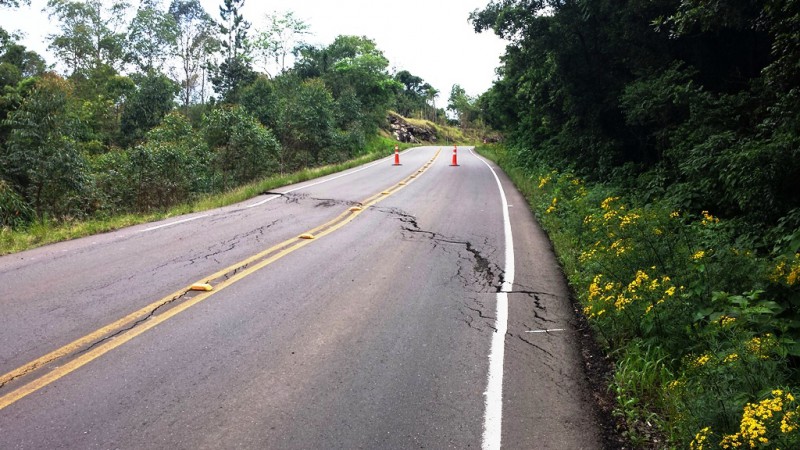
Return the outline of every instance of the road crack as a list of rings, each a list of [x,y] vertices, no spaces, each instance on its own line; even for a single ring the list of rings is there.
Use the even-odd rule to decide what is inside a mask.
[[[420,226],[416,217],[402,210],[395,208],[374,208],[377,210],[395,216],[401,223],[401,229],[405,238],[412,240],[421,237],[432,245],[432,249],[442,249],[448,252],[455,250],[458,258],[458,267],[452,279],[459,279],[465,288],[476,293],[496,293],[501,291],[504,275],[504,270],[485,255],[481,248],[488,248],[493,255],[497,250],[490,247],[488,238],[483,238],[480,247],[471,240],[461,239],[444,235],[434,231],[424,229]]]
[[[547,350],[523,336],[522,335],[509,333],[508,336],[517,338],[523,342],[536,349],[553,358],[555,357],[551,352]]]
[[[120,329],[92,343],[85,348],[76,352],[76,355],[83,354],[104,343],[137,327],[151,318],[161,310],[171,305],[187,296],[191,291],[187,289],[187,290],[160,304],[153,308],[143,317],[135,321],[128,326]]]

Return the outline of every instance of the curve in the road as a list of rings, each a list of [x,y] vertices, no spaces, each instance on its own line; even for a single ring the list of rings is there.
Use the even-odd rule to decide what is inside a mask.
[[[21,378],[30,376],[51,363],[73,356],[70,360],[0,397],[0,410],[37,391],[158,325],[283,257],[314,241],[305,237],[321,238],[336,231],[352,221],[365,210],[402,189],[428,170],[439,156],[438,152],[415,172],[396,184],[360,202],[360,208],[350,208],[332,220],[225,268],[140,309],[120,319],[20,367],[0,376],[0,388]],[[214,286],[214,290],[192,295],[191,285],[210,283]]]

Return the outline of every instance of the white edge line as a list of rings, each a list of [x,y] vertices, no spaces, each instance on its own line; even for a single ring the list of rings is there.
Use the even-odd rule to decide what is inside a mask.
[[[316,182],[292,189],[282,192],[282,194],[285,194],[308,188],[354,174],[382,163],[386,159],[390,159],[394,156],[392,154],[360,168],[346,172],[333,177],[327,178]],[[275,196],[253,205],[248,206],[247,208],[258,206],[280,196]],[[405,150],[403,154],[414,150],[420,147],[415,147],[410,149]]]
[[[484,426],[482,440],[482,450],[497,450],[501,448],[502,428],[503,378],[505,343],[508,319],[508,292],[512,291],[515,273],[513,242],[512,230],[510,222],[509,207],[506,196],[498,175],[489,163],[475,153],[474,149],[470,149],[471,154],[475,156],[489,168],[497,182],[501,200],[504,224],[505,248],[505,275],[501,290],[497,294],[496,301],[497,305],[496,310],[495,332],[492,336],[489,358],[489,365],[487,387],[485,394],[485,409]]]
[[[389,155],[361,168],[354,170],[329,178],[283,192],[285,194],[293,192],[318,185],[365,170],[381,163],[386,159],[391,159],[394,155]],[[209,216],[209,214],[203,215],[177,221],[141,230],[140,232],[146,232],[168,227],[195,220]],[[248,209],[260,206],[270,201],[280,197],[280,195],[275,195],[251,205],[245,206],[244,209]],[[418,148],[417,146],[406,150],[403,152],[404,154]]]
[[[250,205],[244,207],[244,209],[248,209],[263,205],[264,204],[270,201],[280,197],[280,195],[274,195],[270,197],[269,197],[254,204]]]
[[[152,227],[139,231],[141,232],[145,232],[177,225],[183,223],[192,221],[207,217],[210,215],[206,214],[189,218]]]

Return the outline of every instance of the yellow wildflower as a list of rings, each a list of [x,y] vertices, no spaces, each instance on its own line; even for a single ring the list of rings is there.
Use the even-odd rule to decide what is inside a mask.
[[[731,354],[726,356],[723,361],[724,363],[728,363],[736,361],[739,357],[737,353],[731,353]]]
[[[679,380],[674,380],[670,382],[669,382],[667,386],[668,390],[673,390],[678,388],[682,386],[686,382]]]
[[[692,255],[692,259],[695,260],[699,260],[705,257],[706,253],[704,250],[699,250],[694,254]]]
[[[539,183],[538,188],[541,189],[551,180],[550,176],[546,176],[548,177],[541,178]]]
[[[617,309],[617,310],[621,310],[625,309],[626,306],[632,303],[633,299],[628,297],[624,296],[624,294],[619,294],[616,299],[615,303],[614,304]]]
[[[790,286],[794,286],[800,279],[800,254],[796,254],[793,261],[790,263],[786,260],[782,258],[775,266],[769,276],[770,280],[777,283],[784,283]]]
[[[703,218],[702,220],[702,224],[705,225],[716,223],[719,223],[719,219],[708,213],[710,212],[707,211],[702,211]]]
[[[599,297],[602,292],[600,287],[599,282],[603,275],[597,275],[594,280],[589,286],[588,290],[589,294],[589,299],[590,301],[597,297]]]
[[[641,216],[632,212],[621,217],[620,226],[620,228],[624,228],[626,226],[631,224],[635,224],[636,222]]]
[[[749,352],[755,355],[760,359],[769,359],[769,353],[776,343],[774,337],[770,334],[766,334],[762,337],[764,338],[756,336],[746,343],[746,347]]]
[[[705,427],[697,433],[694,439],[690,444],[690,449],[695,450],[702,450],[705,448],[704,446],[708,438],[712,433],[710,427]]]
[[[596,253],[596,249],[590,249],[592,250],[582,252],[580,256],[579,257],[579,261],[582,262],[582,263],[592,259],[594,257]]]
[[[606,210],[610,209],[611,205],[611,203],[617,200],[621,197],[609,197],[607,198],[601,202],[601,208],[605,210]]]
[[[724,436],[720,443],[721,447],[725,449],[734,448],[738,448],[742,446],[740,439],[739,441],[740,436],[737,432],[736,434]]]
[[[695,367],[700,367],[706,365],[711,359],[711,355],[707,353],[698,357],[693,361],[692,365]]]
[[[666,295],[669,296],[674,296],[676,289],[676,287],[674,286],[670,286],[665,292]]]
[[[791,271],[786,277],[786,281],[789,286],[791,286],[795,285],[797,281],[800,276],[800,264],[793,266]]]
[[[627,290],[631,292],[636,292],[638,288],[640,288],[644,282],[650,280],[649,275],[645,272],[641,270],[638,270],[635,279],[629,283]]]
[[[545,213],[549,214],[555,211],[558,201],[557,197],[553,197],[553,199],[550,206],[546,209]]]
[[[797,411],[789,411],[782,417],[780,428],[782,433],[787,434],[797,430],[798,426],[797,421]]]
[[[786,267],[787,265],[785,260],[781,260],[775,267],[769,277],[770,280],[774,282],[780,282],[786,273]]]
[[[619,256],[624,253],[627,249],[627,248],[623,246],[623,242],[625,242],[621,239],[617,240],[611,244],[610,248],[615,251],[616,255]]]
[[[794,398],[791,394],[780,389],[772,390],[772,398],[765,399],[757,403],[749,403],[744,407],[739,432],[732,435],[724,436],[720,443],[723,448],[740,447],[746,444],[752,449],[769,443],[767,422],[774,418],[781,417],[780,429],[783,434],[797,430],[796,410],[783,412],[789,402],[793,402]]]

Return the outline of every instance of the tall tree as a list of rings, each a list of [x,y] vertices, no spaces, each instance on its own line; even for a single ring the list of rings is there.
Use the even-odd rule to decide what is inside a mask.
[[[176,50],[178,31],[176,20],[172,15],[159,9],[159,0],[142,0],[135,16],[130,23],[127,39],[129,44],[128,46],[127,59],[135,64],[141,73],[147,73],[151,71],[161,71],[167,59],[174,55]]]
[[[422,117],[427,107],[427,101],[428,90],[433,88],[420,77],[413,75],[406,69],[395,74],[394,79],[400,83],[401,91],[397,93],[395,101],[395,108],[398,113],[404,116],[410,117],[414,113],[418,112]]]
[[[240,89],[256,79],[256,75],[252,68],[251,50],[248,38],[249,21],[245,21],[240,11],[244,4],[244,0],[225,0],[220,8],[221,21],[219,25],[219,30],[223,38],[221,43],[223,60],[215,69],[211,78],[215,91],[222,96],[222,100],[228,103],[237,103]]]
[[[365,37],[341,35],[337,37],[332,44],[325,48],[303,47],[300,51],[300,59],[296,65],[296,72],[303,78],[321,77],[336,99],[351,91],[355,94],[363,109],[365,129],[375,129],[385,118],[385,114],[396,91],[403,88],[402,84],[392,78],[387,71],[389,63],[374,41]]]
[[[204,70],[208,57],[219,45],[216,37],[214,21],[202,6],[198,0],[173,0],[169,7],[169,11],[177,25],[177,55],[180,60],[180,75],[175,77],[181,82],[181,98],[184,108],[188,106],[195,98],[198,85],[204,81]],[[203,96],[201,92],[201,102]]]
[[[123,144],[129,144],[141,140],[148,131],[160,124],[165,115],[174,108],[174,99],[179,89],[177,84],[162,74],[150,70],[145,74],[135,74],[132,78],[137,87],[127,96],[121,116],[121,128],[124,139]]]
[[[76,198],[87,183],[88,169],[76,143],[75,136],[78,126],[75,106],[69,82],[54,74],[47,74],[30,83],[30,91],[23,93],[24,97],[19,107],[10,113],[5,122],[11,129],[6,147],[0,155],[0,160],[7,175],[19,188],[27,202],[32,205],[38,218],[44,219],[46,215],[61,217],[80,200]]]
[[[452,86],[450,96],[448,100],[448,104],[447,109],[455,113],[462,128],[466,127],[473,121],[475,114],[475,100],[468,96],[465,90],[460,85],[456,84]]]
[[[288,11],[281,14],[277,12],[265,15],[267,24],[265,29],[258,32],[254,43],[258,54],[263,61],[265,73],[270,74],[268,67],[273,63],[275,69],[272,74],[283,73],[286,69],[286,56],[302,43],[302,36],[309,34],[310,25],[295,17],[293,12]]]
[[[129,4],[122,2],[114,2],[109,10],[104,9],[102,1],[96,0],[78,1],[64,0],[48,0],[47,7],[50,17],[58,20],[61,33],[49,35],[51,49],[67,67],[70,75],[86,75],[89,71],[105,64],[117,70],[122,68],[124,51],[124,33],[118,32]]]
[[[436,121],[437,117],[437,113],[435,101],[439,94],[441,92],[430,85],[427,85],[425,92],[425,97],[427,102],[430,102],[430,113],[427,120]]]
[[[38,75],[44,72],[46,68],[46,64],[43,58],[35,52],[28,49],[17,42],[18,37],[10,35],[0,27],[0,90],[3,86],[10,85],[14,85],[23,78]]]

